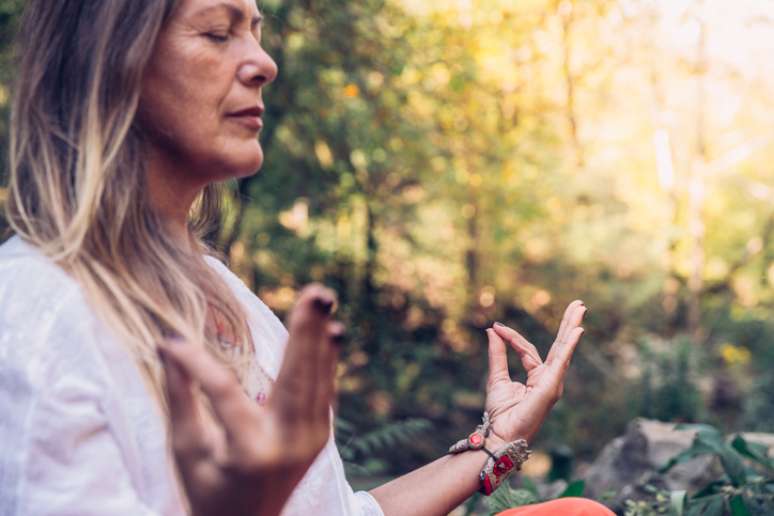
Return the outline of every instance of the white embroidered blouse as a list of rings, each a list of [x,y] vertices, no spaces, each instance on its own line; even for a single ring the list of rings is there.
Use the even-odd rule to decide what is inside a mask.
[[[164,423],[134,361],[89,308],[77,283],[32,246],[15,236],[0,246],[0,516],[41,515],[105,516],[182,515],[185,511],[168,452]],[[366,492],[354,493],[345,478],[342,462],[332,437],[291,497],[282,516],[383,516],[377,502]],[[245,306],[256,348],[257,362],[268,375],[276,378],[288,333],[274,314],[222,263],[208,257],[208,261]]]

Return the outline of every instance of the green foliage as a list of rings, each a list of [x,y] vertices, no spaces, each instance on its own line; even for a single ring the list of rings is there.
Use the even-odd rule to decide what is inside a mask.
[[[336,421],[336,434],[337,444],[342,458],[349,473],[363,475],[371,475],[384,473],[384,460],[398,447],[410,448],[419,438],[425,438],[432,428],[431,423],[424,419],[411,419],[385,424],[374,430],[359,435],[355,425],[340,417]]]
[[[494,515],[507,509],[532,504],[544,502],[551,500],[553,498],[545,498],[541,497],[535,484],[526,476],[520,479],[521,487],[515,487],[510,483],[506,483],[502,485],[489,497],[485,499],[485,505],[490,514]],[[582,497],[585,490],[585,481],[581,480],[576,480],[567,484],[567,487],[555,498],[574,497]]]
[[[569,483],[567,487],[557,498],[572,497],[582,497],[585,491],[585,480],[576,480]]]
[[[685,491],[676,491],[671,493],[651,485],[646,485],[643,490],[650,494],[651,498],[647,500],[625,500],[624,516],[658,516],[663,515],[682,516],[684,504]]]
[[[528,489],[522,488],[514,488],[507,484],[504,484],[491,495],[485,499],[485,505],[492,516],[505,510],[512,508],[531,504],[538,503],[540,500],[536,493]]]
[[[723,475],[689,497],[684,491],[669,492],[651,487],[652,500],[626,501],[626,516],[648,516],[660,514],[671,514],[675,516],[721,515],[744,516],[771,514],[774,510],[774,464],[766,446],[749,441],[739,434],[727,439],[716,427],[704,424],[682,424],[675,428],[696,431],[692,445],[668,461],[660,470],[661,474],[675,466],[702,455],[711,455],[717,457],[723,469]]]
[[[639,414],[644,417],[666,421],[681,421],[688,422],[700,420],[703,416],[704,404],[696,382],[698,377],[696,373],[698,351],[686,338],[677,338],[667,342],[665,351],[657,352],[647,345],[642,348],[640,354],[644,366],[640,384],[636,390],[638,397]]]

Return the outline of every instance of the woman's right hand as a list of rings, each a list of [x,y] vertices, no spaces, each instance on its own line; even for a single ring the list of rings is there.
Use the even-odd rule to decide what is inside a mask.
[[[330,319],[336,300],[333,292],[319,285],[311,285],[303,290],[289,320],[289,339],[282,367],[266,404],[262,406],[247,397],[235,376],[202,347],[179,341],[168,341],[159,346],[167,377],[167,391],[171,421],[171,441],[179,472],[194,516],[231,515],[235,516],[278,515],[291,493],[331,435],[331,405],[334,395],[334,379],[339,344],[344,332],[343,325]],[[197,385],[211,404],[217,425],[207,425],[195,392]]]

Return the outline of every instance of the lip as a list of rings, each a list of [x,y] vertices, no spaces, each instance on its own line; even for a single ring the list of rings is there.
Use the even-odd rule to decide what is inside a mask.
[[[264,112],[264,108],[260,106],[254,106],[228,114],[228,118],[233,118],[234,120],[251,129],[260,131],[263,127],[263,123],[262,116]]]

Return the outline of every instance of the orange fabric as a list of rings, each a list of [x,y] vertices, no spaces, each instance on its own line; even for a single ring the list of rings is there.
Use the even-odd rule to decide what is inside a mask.
[[[583,498],[571,498],[561,498],[547,502],[519,507],[507,510],[498,514],[497,516],[615,516],[615,513],[603,505],[595,501]]]

